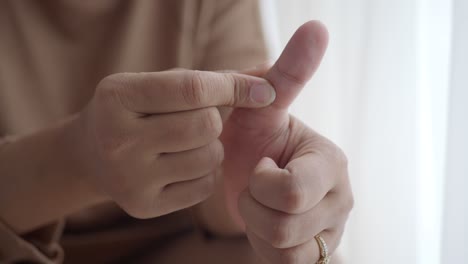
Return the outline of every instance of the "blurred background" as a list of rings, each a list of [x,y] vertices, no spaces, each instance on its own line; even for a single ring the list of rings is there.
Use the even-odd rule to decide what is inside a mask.
[[[324,22],[330,31],[330,46],[320,69],[292,108],[292,112],[318,131],[330,138],[344,149],[350,159],[350,171],[356,202],[340,250],[347,263],[373,264],[402,263],[423,264],[468,263],[468,132],[468,0],[298,0],[292,1],[262,0],[264,24],[272,59],[276,58],[296,28],[307,20],[316,19]]]

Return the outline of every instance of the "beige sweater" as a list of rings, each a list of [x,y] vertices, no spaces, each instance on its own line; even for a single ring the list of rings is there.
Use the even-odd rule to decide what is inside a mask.
[[[208,70],[223,69],[240,69],[263,62],[266,58],[257,4],[256,0],[137,0],[133,1],[117,0],[88,1],[76,0],[44,0],[40,1],[14,0],[0,1],[0,149],[6,144],[13,144],[25,134],[36,133],[81,110],[90,99],[99,80],[112,73],[123,72],[159,71],[179,67]],[[138,220],[129,218],[116,205],[104,204],[72,215],[65,221],[59,219],[51,225],[22,236],[15,234],[5,222],[0,222],[0,263],[14,263],[20,260],[27,260],[42,263],[62,263],[64,250],[67,263],[102,263],[138,252],[146,244],[193,228],[190,211],[186,210],[152,220]],[[2,154],[0,151],[0,185],[4,183],[10,164],[2,163]],[[15,201],[0,201],[4,205],[15,206]]]

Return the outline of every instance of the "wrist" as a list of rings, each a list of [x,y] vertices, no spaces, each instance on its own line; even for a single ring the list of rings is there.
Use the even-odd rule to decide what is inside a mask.
[[[99,203],[107,200],[107,198],[102,191],[93,184],[91,179],[96,176],[96,171],[92,162],[90,153],[88,143],[83,140],[86,136],[86,131],[80,114],[76,114],[66,120],[61,124],[60,135],[57,137],[59,141],[58,145],[62,148],[59,152],[63,153],[64,162],[72,173],[69,174],[71,183],[78,189],[86,201]]]
[[[0,155],[0,214],[5,222],[18,234],[23,234],[80,210],[104,201],[105,197],[95,190],[85,179],[86,172],[83,168],[80,156],[76,151],[76,145],[80,144],[79,139],[73,131],[74,116],[53,126],[29,135],[18,136],[15,140],[8,144],[3,145]]]
[[[222,236],[236,236],[244,234],[244,230],[233,219],[226,206],[226,200],[223,179],[223,175],[219,174],[217,177],[214,194],[206,200],[194,207],[195,218],[199,225],[206,230],[215,235]]]

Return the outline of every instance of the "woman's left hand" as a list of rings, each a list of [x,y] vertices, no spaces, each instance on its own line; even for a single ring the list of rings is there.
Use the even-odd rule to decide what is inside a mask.
[[[288,107],[318,67],[327,45],[327,31],[319,22],[308,22],[298,29],[275,64],[264,76],[276,89],[276,99],[270,106],[258,109],[235,108],[225,123],[221,137],[225,152],[225,159],[223,165],[223,174],[227,207],[238,226],[244,226],[248,237],[252,246],[259,256],[268,263],[314,263],[321,258],[318,241],[314,238],[319,234],[327,244],[329,254],[333,253],[340,241],[348,215],[353,205],[353,198],[347,171],[347,160],[342,151],[330,141],[315,132],[295,118],[288,114]]]
[[[286,162],[285,168],[279,168],[276,162],[270,158],[262,158],[249,178],[249,187],[240,194],[239,201],[239,212],[245,224],[247,236],[256,252],[268,263],[315,263],[320,257],[320,252],[315,236],[320,235],[328,245],[328,254],[332,254],[338,245],[342,235],[348,215],[353,205],[353,198],[348,178],[346,158],[339,148],[328,140],[309,129],[296,119],[291,118],[291,128],[290,132],[294,141],[289,143],[296,146],[291,156]],[[293,135],[295,131],[302,131],[301,135]]]

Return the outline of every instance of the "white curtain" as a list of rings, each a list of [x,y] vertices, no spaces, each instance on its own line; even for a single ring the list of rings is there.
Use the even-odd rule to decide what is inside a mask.
[[[442,256],[445,263],[468,263],[468,153],[468,45],[468,1],[464,0],[456,0],[454,4],[453,37],[451,87],[449,106],[450,112],[448,126],[448,134],[447,163],[445,189],[444,219]]]
[[[468,0],[310,0],[262,0],[262,6],[265,28],[273,59],[277,57],[294,30],[307,20],[318,19],[326,24],[330,33],[330,46],[319,71],[296,101],[291,111],[315,129],[332,139],[345,150],[350,160],[350,173],[356,200],[356,204],[349,221],[340,251],[346,263],[374,264],[399,263],[425,264],[468,263],[468,234],[465,225],[468,221],[468,146],[468,112],[468,58],[467,53],[468,43]]]

